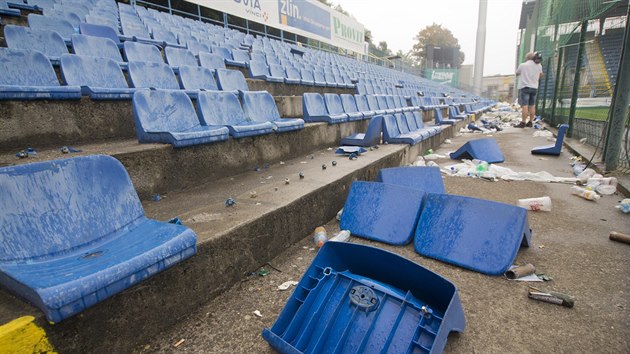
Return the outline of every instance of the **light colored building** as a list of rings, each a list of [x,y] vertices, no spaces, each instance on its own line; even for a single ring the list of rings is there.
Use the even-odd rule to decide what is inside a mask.
[[[515,82],[515,75],[499,75],[483,77],[482,86],[482,97],[499,101],[512,102],[515,98],[514,92]]]

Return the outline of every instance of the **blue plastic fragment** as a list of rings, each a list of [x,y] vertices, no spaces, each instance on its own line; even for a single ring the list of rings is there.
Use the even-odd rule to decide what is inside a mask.
[[[467,127],[468,130],[475,131],[482,131],[482,129],[481,129],[473,123],[469,123]]]
[[[228,207],[234,206],[236,203],[235,199],[233,198],[228,198],[225,202],[225,206]]]
[[[65,154],[70,153],[75,153],[82,152],[82,150],[76,149],[72,147],[68,146],[64,146],[60,148],[60,151]]]
[[[493,138],[483,138],[479,139],[471,140],[466,143],[456,151],[450,154],[450,158],[455,160],[464,159],[476,159],[485,161],[489,163],[502,163],[505,159],[495,139]]]
[[[37,151],[33,148],[29,148],[31,147],[28,148],[17,152],[15,156],[19,158],[26,158],[31,156],[35,156],[37,155]]]
[[[359,155],[368,151],[368,150],[363,147],[355,146],[340,146],[335,152],[336,154],[341,155],[350,155],[352,154]]]
[[[377,181],[390,184],[394,184],[420,190],[429,193],[438,193],[442,194],[446,193],[439,167],[430,167],[420,166],[418,167],[402,167],[381,169],[377,177]]]
[[[162,198],[160,194],[154,194],[151,198],[151,200],[157,202],[161,200]]]
[[[177,217],[170,219],[168,222],[168,223],[178,225],[182,225],[182,223],[179,217]]]
[[[431,271],[398,255],[373,247],[349,243],[328,242],[324,244],[296,287],[273,326],[263,330],[262,336],[273,348],[283,353],[442,353],[450,331],[462,332],[466,327],[466,321],[457,289],[450,281]]]
[[[561,124],[558,130],[556,142],[554,144],[550,145],[534,147],[531,151],[532,154],[553,155],[557,156],[560,155],[562,149],[564,137],[567,131],[569,126],[566,124]]]

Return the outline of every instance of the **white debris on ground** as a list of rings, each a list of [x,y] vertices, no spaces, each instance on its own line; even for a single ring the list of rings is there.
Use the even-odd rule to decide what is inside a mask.
[[[562,183],[575,184],[578,180],[577,178],[557,177],[545,171],[537,172],[516,172],[511,169],[493,164],[488,164],[487,162],[479,160],[462,160],[462,162],[442,168],[441,171],[448,176],[480,178],[491,181],[501,180],[510,181],[529,181],[549,183]]]

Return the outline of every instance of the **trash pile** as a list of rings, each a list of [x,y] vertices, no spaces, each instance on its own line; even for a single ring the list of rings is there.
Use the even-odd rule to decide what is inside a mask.
[[[485,161],[475,159],[473,160],[464,160],[460,163],[441,168],[441,171],[448,176],[480,178],[485,180],[492,181],[502,180],[509,181],[528,181],[548,183],[562,183],[575,184],[578,180],[578,178],[557,177],[545,171],[537,172],[516,172],[509,168],[499,166],[495,164],[489,164]]]

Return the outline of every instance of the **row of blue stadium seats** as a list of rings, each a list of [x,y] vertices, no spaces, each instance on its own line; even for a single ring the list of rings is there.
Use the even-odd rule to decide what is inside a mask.
[[[132,104],[137,136],[141,143],[168,143],[177,148],[226,140],[229,133],[234,139],[265,134],[290,132],[304,128],[304,120],[297,118],[281,118],[273,98],[269,93],[264,91],[248,92],[202,91],[197,96],[197,113],[191,100],[184,92],[177,90],[150,90],[145,89],[134,92]],[[242,105],[237,94],[241,97]]]

